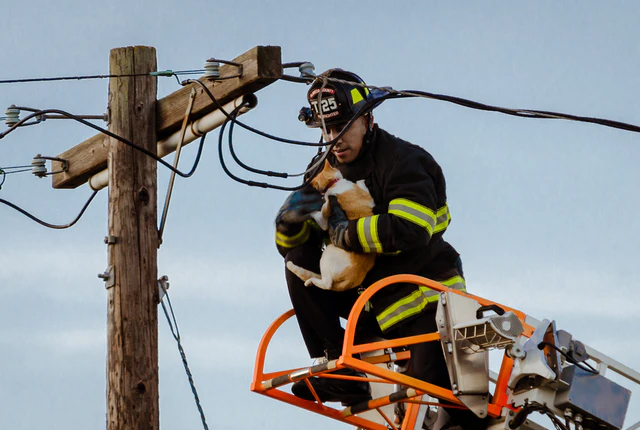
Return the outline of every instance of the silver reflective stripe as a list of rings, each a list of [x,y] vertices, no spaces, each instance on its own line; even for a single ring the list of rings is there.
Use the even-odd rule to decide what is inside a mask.
[[[375,252],[381,253],[383,251],[382,246],[377,233],[377,224],[379,216],[375,214],[374,216],[359,218],[357,224],[357,232],[359,241],[364,253]]]
[[[427,305],[428,301],[420,289],[416,291],[391,305],[387,309],[377,316],[377,321],[382,331],[386,330],[390,327],[398,322],[418,313]]]
[[[435,290],[433,290],[425,286],[420,286],[420,289],[423,294],[426,298],[428,302],[434,302],[438,300],[440,292]]]
[[[378,324],[383,331],[388,329],[395,324],[413,315],[418,313],[430,303],[438,301],[440,293],[425,286],[420,285],[418,290],[399,300],[390,306],[377,316]],[[466,284],[463,277],[457,275],[446,280],[438,282],[450,288],[466,292]]]
[[[433,211],[430,209],[417,203],[411,201],[407,199],[393,199],[389,205],[389,213],[414,223],[426,229],[431,235],[436,225],[436,217]]]
[[[436,224],[434,229],[434,233],[438,232],[443,231],[448,227],[451,217],[448,205],[446,205],[438,210],[437,215]]]
[[[439,281],[437,282],[439,282],[445,286],[446,286],[453,289],[461,290],[466,292],[466,283],[463,277],[458,275],[445,280]]]

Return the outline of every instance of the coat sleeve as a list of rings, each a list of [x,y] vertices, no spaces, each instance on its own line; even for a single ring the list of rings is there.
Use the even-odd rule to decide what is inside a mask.
[[[434,235],[444,231],[448,225],[450,217],[444,193],[444,179],[438,165],[426,154],[413,151],[398,158],[387,171],[383,188],[384,202],[388,203],[387,212],[350,221],[348,228],[349,242],[354,251],[369,253],[396,253],[426,245]]]
[[[290,250],[305,244],[321,247],[328,242],[328,236],[306,212],[310,212],[310,207],[317,206],[318,211],[322,206],[323,200],[320,194],[309,185],[298,191],[291,193],[276,217],[276,223],[275,242],[278,251],[284,258]],[[317,153],[307,167],[307,172],[314,163],[322,157],[324,153]],[[305,176],[305,181],[311,176],[315,176],[316,172],[308,172]],[[290,220],[293,215],[294,221]],[[313,195],[317,195],[315,200]],[[301,203],[304,207],[300,207]]]
[[[284,257],[292,249],[300,246],[304,244],[309,244],[314,246],[321,247],[326,243],[326,232],[323,231],[314,220],[310,219],[302,223],[295,224],[285,231],[280,230],[276,228],[275,239],[277,250]]]

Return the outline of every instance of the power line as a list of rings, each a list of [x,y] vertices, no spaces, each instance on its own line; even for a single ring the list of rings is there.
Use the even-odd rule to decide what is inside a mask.
[[[550,111],[527,109],[522,109],[506,108],[482,103],[458,97],[416,90],[395,90],[389,87],[380,87],[348,81],[336,78],[318,76],[317,79],[342,83],[385,92],[391,95],[396,95],[400,97],[416,97],[441,100],[478,110],[492,111],[515,116],[527,118],[548,119],[561,119],[581,122],[585,122],[635,132],[640,132],[640,126],[602,118],[581,116]]]
[[[76,121],[110,137],[111,137],[139,151],[155,160],[180,176],[187,178],[193,174],[199,161],[200,155],[197,156],[196,161],[190,171],[185,173],[175,168],[160,157],[143,147],[139,146],[123,137],[116,135],[108,130],[91,123],[79,117],[68,112],[57,109],[46,109],[33,112],[21,120],[6,131],[0,134],[0,139],[4,138],[5,136],[14,131],[28,120],[39,115],[51,113],[55,113]],[[206,134],[202,136],[198,152],[201,153],[204,143],[204,138]]]
[[[307,142],[283,138],[262,131],[247,125],[237,119],[237,113],[228,113],[202,81],[189,79],[179,83],[183,86],[192,83],[197,84],[201,87],[216,106],[227,118],[220,131],[219,146],[220,161],[226,174],[235,180],[250,186],[254,186],[284,190],[295,190],[306,186],[307,180],[299,187],[285,187],[258,182],[244,180],[231,174],[224,164],[221,151],[222,137],[227,122],[232,122],[229,131],[229,146],[234,160],[243,168],[253,173],[284,178],[297,175],[262,170],[249,167],[240,161],[233,150],[232,138],[233,128],[235,124],[261,136],[284,143],[307,146],[320,147],[327,147],[326,154],[357,118],[388,99],[419,97],[444,101],[479,110],[492,111],[519,117],[545,119],[562,119],[581,122],[585,122],[635,132],[640,132],[640,127],[635,125],[607,119],[581,116],[549,111],[505,108],[486,104],[458,97],[417,90],[395,90],[389,87],[381,87],[324,76],[316,77],[302,77],[297,82],[310,83],[317,79],[323,80],[324,84],[330,81],[363,87],[373,92],[378,92],[378,96],[367,101],[340,132],[336,138],[329,142]],[[200,147],[194,168],[187,174],[182,173],[156,155],[125,139],[69,113],[58,110],[50,109],[35,112],[12,126],[9,130],[0,134],[0,139],[32,117],[46,113],[57,113],[76,120],[105,134],[116,139],[153,158],[171,170],[184,177],[189,177],[195,169],[204,142],[201,141]],[[76,79],[112,77],[147,76],[149,74],[131,74],[129,75],[102,75],[49,78],[40,78],[20,81]],[[150,73],[165,76],[200,73],[202,70],[187,70],[179,72],[167,71]],[[314,166],[310,166],[304,174],[312,170]],[[3,84],[9,81],[0,81]]]
[[[25,210],[14,204],[4,199],[0,199],[0,203],[4,204],[16,210],[39,224],[49,228],[56,229],[65,229],[70,227],[77,223],[82,216],[85,212],[89,205],[97,194],[98,192],[96,189],[91,195],[82,208],[80,212],[74,220],[68,224],[60,225],[51,224],[41,220]]]
[[[205,414],[200,401],[191,371],[188,364],[185,351],[182,346],[180,334],[174,311],[167,291],[168,287],[167,278],[165,276],[159,280],[158,284],[164,293],[160,301],[172,335],[176,341],[177,345],[192,392],[204,429],[209,430],[206,420]],[[165,297],[168,305],[169,311],[165,305]]]
[[[92,75],[69,76],[57,77],[24,78],[14,79],[0,80],[0,84],[26,83],[39,82],[66,81],[64,80],[85,80],[94,79],[117,78],[145,76],[173,76],[195,74],[201,74],[206,71],[203,69],[195,69],[193,70],[174,71],[170,70],[159,71],[147,73],[129,74],[114,74]]]

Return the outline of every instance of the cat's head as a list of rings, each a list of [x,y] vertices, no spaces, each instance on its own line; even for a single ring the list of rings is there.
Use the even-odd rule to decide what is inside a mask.
[[[324,193],[329,186],[333,183],[343,178],[343,177],[340,171],[329,163],[328,160],[325,160],[325,164],[323,169],[312,179],[311,183],[314,188],[322,193]]]

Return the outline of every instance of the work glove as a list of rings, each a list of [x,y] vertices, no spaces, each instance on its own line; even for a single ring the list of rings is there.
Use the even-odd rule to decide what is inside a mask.
[[[334,246],[350,251],[351,249],[348,239],[348,233],[347,233],[349,221],[344,211],[338,202],[337,197],[333,195],[329,196],[330,214],[328,219],[330,240]]]
[[[320,210],[323,204],[323,199],[321,194],[311,186],[307,186],[299,190],[292,192],[287,198],[277,214],[275,222],[278,231],[285,234],[293,234],[300,230],[302,223],[311,218],[311,214]]]

